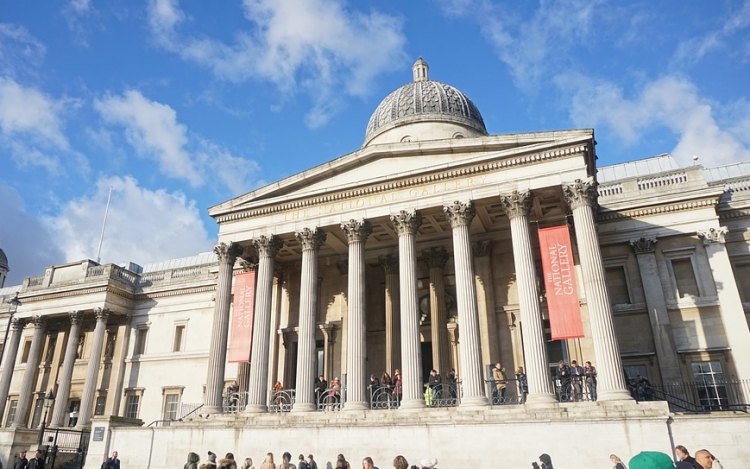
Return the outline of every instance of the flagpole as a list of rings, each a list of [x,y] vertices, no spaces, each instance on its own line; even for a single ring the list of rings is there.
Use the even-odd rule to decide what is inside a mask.
[[[99,265],[100,261],[100,257],[103,240],[108,214],[113,187],[111,184],[109,191],[108,199],[107,201],[100,238],[97,253],[96,261]]]

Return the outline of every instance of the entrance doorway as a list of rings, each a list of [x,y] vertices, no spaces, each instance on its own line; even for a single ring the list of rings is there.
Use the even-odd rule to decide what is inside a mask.
[[[422,369],[422,383],[428,383],[430,371],[433,369],[432,350],[432,342],[422,342],[421,345]]]

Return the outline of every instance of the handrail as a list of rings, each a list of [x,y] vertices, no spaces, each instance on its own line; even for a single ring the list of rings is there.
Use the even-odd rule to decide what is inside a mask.
[[[156,426],[160,426],[158,424],[167,422],[170,423],[177,421],[179,420],[171,419],[159,419],[161,420],[156,420],[148,424],[146,428],[151,427],[155,424],[157,424]]]
[[[181,421],[182,419],[186,418],[200,410],[204,405],[205,404],[200,404],[200,405],[191,411],[186,414],[181,416],[179,419]]]

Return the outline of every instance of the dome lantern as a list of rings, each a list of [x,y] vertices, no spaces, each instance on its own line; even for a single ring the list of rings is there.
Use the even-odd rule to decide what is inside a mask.
[[[413,81],[416,82],[429,81],[429,75],[428,77],[429,68],[428,64],[420,56],[412,67],[413,73]]]

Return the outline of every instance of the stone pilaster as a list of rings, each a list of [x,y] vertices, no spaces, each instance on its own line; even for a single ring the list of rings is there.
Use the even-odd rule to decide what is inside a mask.
[[[107,320],[110,314],[110,310],[103,308],[96,309],[96,323],[94,332],[93,343],[87,367],[87,373],[82,396],[77,425],[78,428],[89,426],[92,413],[97,385],[100,366],[105,337]]]
[[[425,406],[422,391],[421,361],[421,347],[419,327],[418,293],[416,255],[416,234],[422,222],[421,214],[415,210],[409,211],[402,210],[398,214],[389,216],[398,235],[399,248],[400,294],[401,328],[402,378],[403,391],[401,408],[417,408]]]
[[[449,257],[445,249],[434,248],[423,252],[423,259],[428,266],[430,279],[430,301],[431,323],[432,357],[433,366],[442,377],[450,370],[450,357],[447,326],[447,317],[445,293],[444,270]]]
[[[366,301],[365,290],[366,286],[365,277],[365,243],[372,231],[370,224],[367,220],[351,220],[340,225],[347,238],[349,247],[348,272],[348,313],[347,384],[346,400],[344,410],[360,410],[368,408],[368,399],[365,381],[366,359]]]
[[[624,400],[631,400],[632,398],[626,387],[622,369],[622,363],[614,327],[611,307],[605,281],[605,273],[602,261],[601,252],[594,219],[594,209],[597,197],[596,184],[592,177],[584,181],[580,179],[571,184],[564,184],[562,188],[564,197],[572,209],[580,261],[589,314],[590,324],[598,374],[597,400],[601,401]]]
[[[274,259],[276,252],[282,245],[282,241],[272,235],[270,236],[261,236],[253,240],[253,245],[259,257],[254,314],[253,339],[251,349],[250,382],[248,400],[245,411],[254,413],[267,411],[268,374],[269,337],[270,332],[274,267]]]
[[[745,316],[742,302],[733,273],[732,266],[725,245],[725,235],[728,230],[724,227],[712,227],[706,230],[698,232],[699,237],[703,239],[704,245],[720,304],[720,312],[732,358],[735,370],[737,374],[736,379],[745,381],[750,380],[750,332]],[[745,398],[742,402],[749,402],[748,390],[745,388]]]
[[[481,360],[477,298],[473,260],[470,235],[470,228],[471,222],[475,215],[475,209],[471,201],[464,203],[457,201],[444,207],[444,211],[452,226],[457,299],[458,321],[460,325],[461,342],[462,396],[460,406],[465,407],[487,405],[487,399],[485,394]]]
[[[35,384],[46,333],[46,317],[42,316],[35,316],[31,319],[35,327],[20,390],[18,403],[14,421],[11,426],[14,428],[26,428],[29,411],[34,393]]]
[[[536,275],[531,245],[528,215],[533,201],[531,193],[527,191],[514,191],[509,195],[500,197],[503,208],[510,220],[514,262],[516,273],[516,280],[522,324],[523,347],[529,391],[527,403],[551,403],[555,401],[549,377],[546,346],[543,330],[543,325],[536,280]]]
[[[295,234],[302,248],[302,255],[298,342],[296,388],[293,411],[313,411],[317,408],[314,396],[315,368],[315,338],[317,305],[318,251],[326,239],[326,233],[319,228],[305,228]]]
[[[0,416],[3,416],[8,397],[9,390],[16,360],[23,329],[26,324],[26,320],[22,318],[14,318],[11,323],[11,335],[8,342],[5,346],[4,360],[3,364],[2,373],[0,377]]]
[[[56,427],[63,426],[69,398],[71,382],[77,353],[78,339],[81,332],[81,324],[83,320],[83,313],[79,311],[74,311],[69,314],[70,320],[70,329],[68,335],[62,366],[62,370],[59,376],[59,382],[50,425]]]
[[[399,367],[400,357],[400,316],[399,293],[399,272],[398,257],[389,254],[380,258],[380,265],[383,267],[385,276],[385,286],[384,290],[385,302],[385,370],[392,375],[395,369]]]
[[[644,290],[651,328],[654,339],[662,380],[665,384],[681,382],[682,380],[678,355],[671,333],[670,320],[658,270],[658,266],[654,247],[658,239],[642,237],[629,242],[636,255],[641,279]]]
[[[486,366],[499,362],[501,342],[498,337],[498,329],[496,317],[491,253],[492,245],[491,241],[484,241],[473,243],[472,247],[476,277],[476,283],[478,307],[479,328],[481,349],[481,362],[485,371]],[[502,361],[506,366],[510,362]]]
[[[203,412],[207,414],[221,413],[223,409],[222,395],[224,390],[224,385],[230,313],[232,290],[233,269],[237,257],[242,254],[243,248],[236,243],[230,242],[229,244],[221,243],[214,246],[214,252],[217,256],[219,261],[219,268],[214,306],[214,315],[209,353],[207,377],[206,382],[206,394]]]

